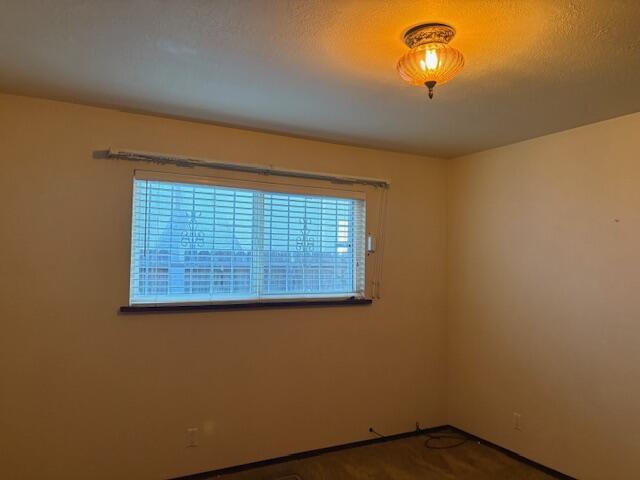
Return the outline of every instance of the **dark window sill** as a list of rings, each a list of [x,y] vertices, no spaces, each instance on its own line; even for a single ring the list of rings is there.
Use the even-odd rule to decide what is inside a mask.
[[[165,305],[146,305],[124,306],[120,306],[120,313],[164,313],[177,312],[200,311],[218,311],[241,310],[254,310],[288,308],[320,307],[337,306],[345,306],[368,305],[372,304],[372,299],[363,299],[349,298],[351,299],[329,300],[310,300],[254,302],[248,302],[209,304]]]

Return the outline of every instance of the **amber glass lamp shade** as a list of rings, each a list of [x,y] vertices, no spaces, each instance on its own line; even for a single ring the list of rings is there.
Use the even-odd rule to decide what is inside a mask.
[[[429,91],[429,97],[433,98],[433,90],[436,85],[442,85],[456,76],[464,66],[464,57],[458,50],[448,45],[448,41],[452,38],[455,32],[452,28],[445,25],[435,24],[429,24],[425,26],[416,27],[405,34],[405,41],[411,50],[401,57],[397,65],[397,69],[402,79],[413,85],[427,87]]]

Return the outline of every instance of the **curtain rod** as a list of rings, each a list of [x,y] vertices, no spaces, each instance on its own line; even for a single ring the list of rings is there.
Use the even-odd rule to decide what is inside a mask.
[[[197,166],[201,167],[261,174],[329,181],[336,183],[366,185],[383,188],[389,188],[390,182],[385,180],[365,177],[342,176],[325,173],[299,171],[255,164],[229,163],[200,158],[139,151],[135,151],[113,148],[108,149],[107,158],[123,159],[133,161],[141,161],[159,164],[171,164],[179,166],[192,168]]]

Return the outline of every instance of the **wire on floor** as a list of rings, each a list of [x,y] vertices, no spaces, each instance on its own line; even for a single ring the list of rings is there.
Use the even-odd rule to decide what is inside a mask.
[[[455,448],[460,446],[466,443],[469,439],[464,437],[453,435],[440,435],[438,434],[434,435],[430,434],[426,434],[427,439],[425,442],[425,446],[430,449],[446,449]],[[454,440],[458,441],[454,443],[447,443],[443,445],[434,445],[432,442],[442,440],[440,439]]]
[[[427,439],[425,443],[425,446],[430,449],[446,449],[455,448],[460,446],[466,443],[469,439],[468,437],[461,435],[455,435],[447,433],[442,434],[438,433],[431,433],[423,432],[420,426],[419,422],[416,422],[416,431],[421,432],[425,435]],[[454,443],[446,443],[442,445],[435,445],[432,443],[443,439],[450,440],[458,440]]]
[[[449,449],[458,447],[466,443],[469,439],[466,437],[460,435],[444,434],[433,434],[424,432],[423,435],[425,435],[427,439],[425,443],[425,446],[430,449]],[[381,438],[385,438],[386,436],[378,432],[371,426],[368,431]],[[433,444],[443,439],[450,440],[456,440],[456,442],[452,443],[447,442],[442,445]],[[422,432],[418,423],[416,423],[416,432]]]

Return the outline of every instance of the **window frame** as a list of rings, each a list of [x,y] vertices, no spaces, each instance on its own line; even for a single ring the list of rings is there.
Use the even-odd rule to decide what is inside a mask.
[[[366,192],[357,190],[353,190],[332,185],[332,189],[324,186],[285,183],[273,181],[261,181],[213,176],[197,176],[174,173],[156,172],[135,170],[132,184],[131,225],[130,238],[131,256],[129,274],[129,304],[120,308],[121,312],[153,311],[206,310],[226,310],[236,308],[262,308],[292,306],[363,305],[373,303],[367,297],[367,253],[366,249],[367,227]],[[249,190],[263,193],[278,193],[294,195],[342,198],[362,202],[361,206],[355,209],[363,218],[353,221],[354,237],[353,241],[359,243],[359,248],[353,247],[357,252],[353,254],[353,292],[337,293],[330,292],[313,294],[301,294],[239,297],[227,299],[223,298],[211,298],[203,300],[175,300],[148,302],[133,302],[134,237],[135,207],[135,180],[196,184],[227,188]],[[193,276],[194,271],[202,268],[196,261],[193,265],[185,266],[185,276],[183,281],[187,283],[187,270],[189,270],[190,289],[198,288],[198,278]],[[215,267],[211,266],[208,282],[213,283]],[[344,238],[344,233],[339,227],[338,238]],[[198,256],[200,252],[193,252],[192,255]],[[261,282],[266,277],[262,273]],[[361,232],[356,226],[361,226]]]

